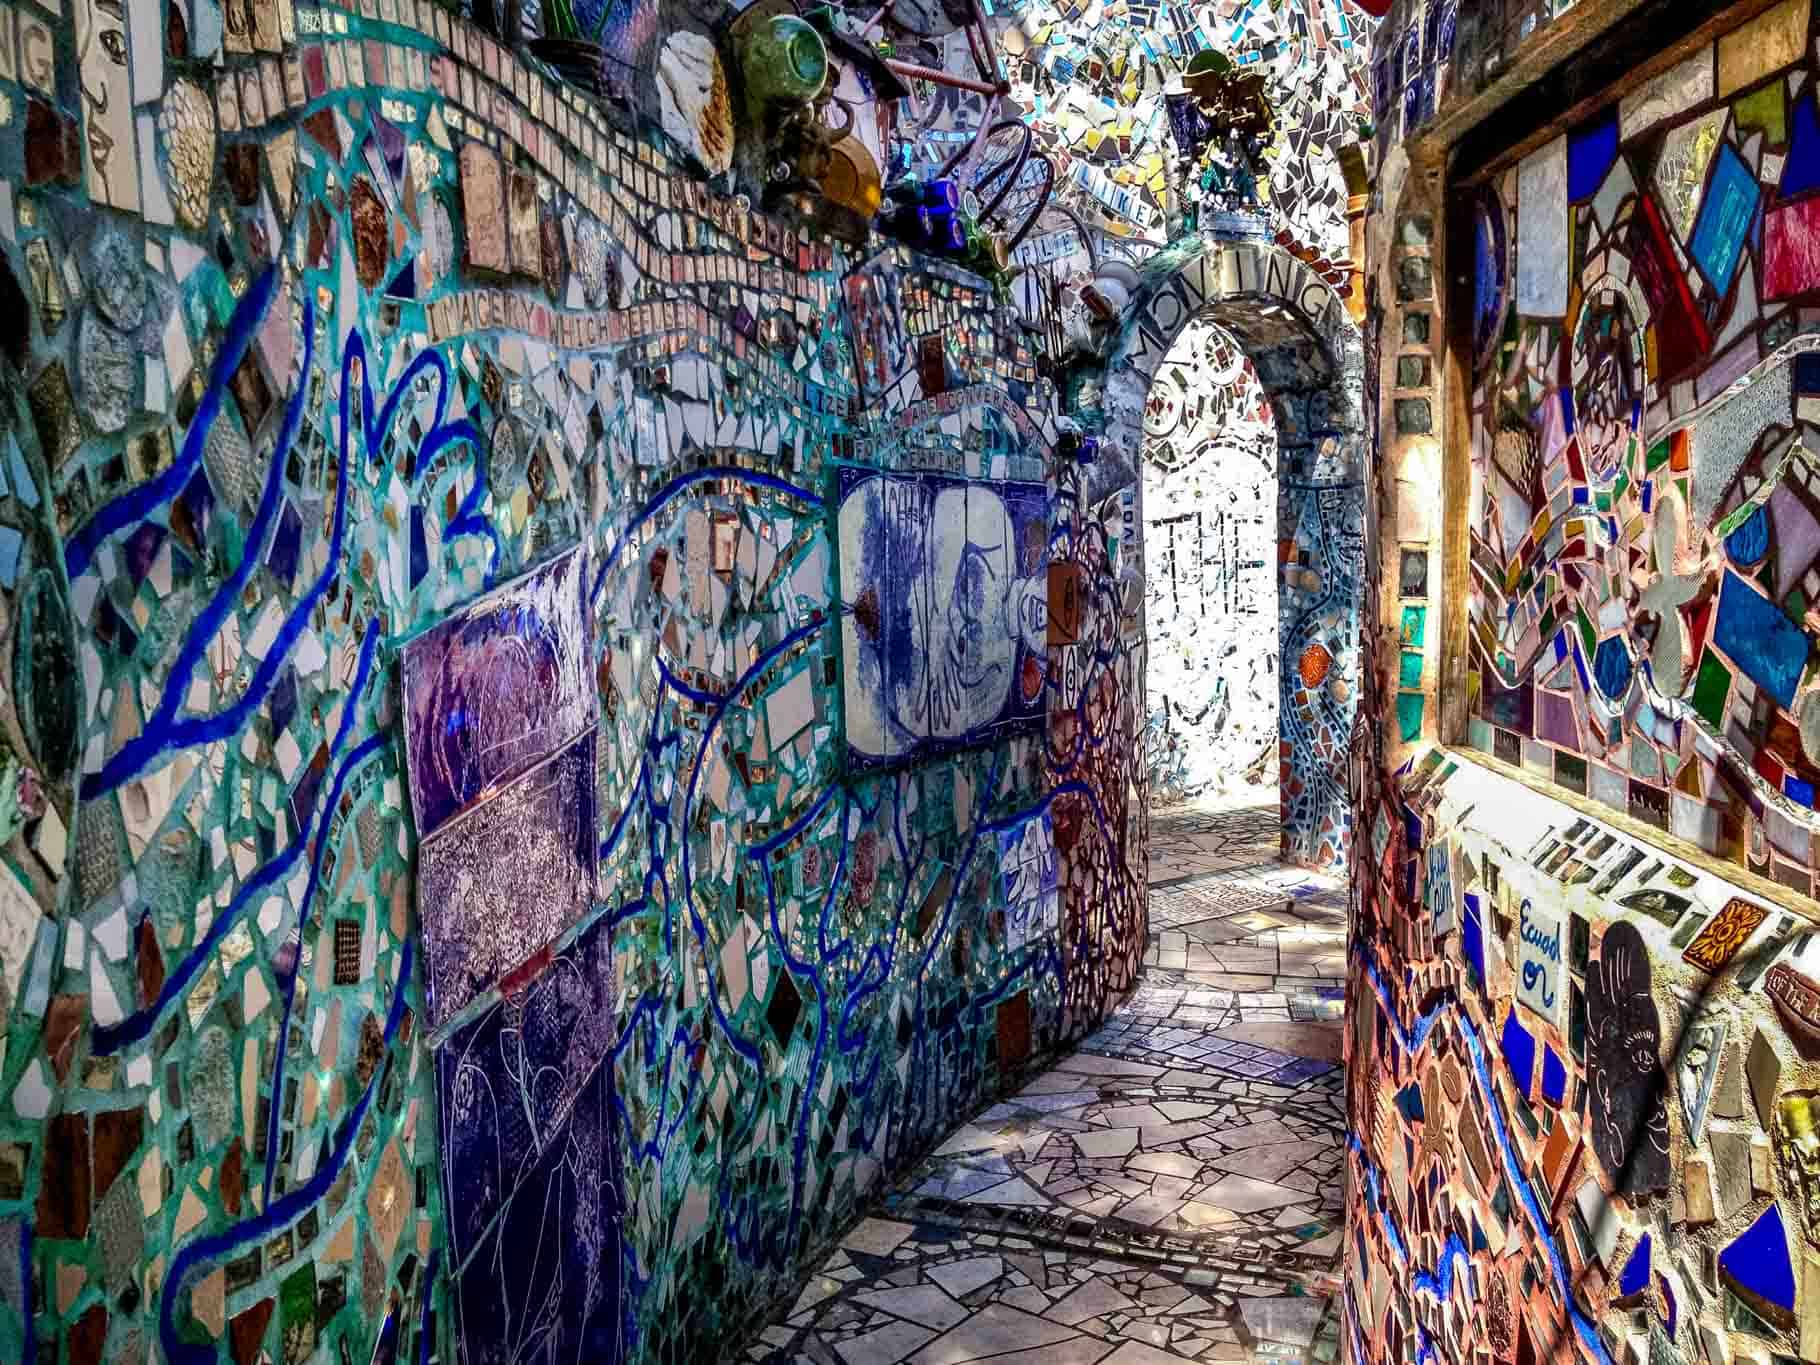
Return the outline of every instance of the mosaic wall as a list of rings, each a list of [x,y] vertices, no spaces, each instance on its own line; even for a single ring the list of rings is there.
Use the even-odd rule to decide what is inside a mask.
[[[1486,90],[1503,75],[1525,45],[1555,21],[1581,5],[1583,0],[1385,0],[1382,24],[1374,36],[1370,56],[1370,105],[1381,154],[1430,125],[1437,117]],[[1597,5],[1581,10],[1600,18]]]
[[[0,848],[0,1354],[39,1360],[707,1360],[849,1220],[867,1195],[1039,1051],[1091,1027],[1134,976],[1143,939],[1146,772],[1135,762],[1143,682],[1139,498],[1056,455],[1056,400],[1016,319],[981,278],[894,247],[842,248],[734,195],[737,69],[693,16],[643,7],[609,32],[646,132],[460,17],[412,0],[332,6],[24,2],[0,8]]]
[[[1820,1262],[1810,1185],[1817,1006],[1810,921],[1507,777],[1431,749],[1385,793],[1365,834],[1348,1036],[1353,1214],[1347,1302],[1355,1359],[1645,1360],[1806,1360],[1820,1343]]]
[[[1137,453],[1147,440],[1144,425],[1156,388],[1177,338],[1198,319],[1210,321],[1235,340],[1254,365],[1276,432],[1278,606],[1279,692],[1279,783],[1284,857],[1304,865],[1343,869],[1350,855],[1353,827],[1348,756],[1358,708],[1360,611],[1367,563],[1362,340],[1342,298],[1315,267],[1280,247],[1245,241],[1200,241],[1161,252],[1145,265],[1101,394],[1108,450]]]
[[[1820,506],[1812,490],[1820,375],[1801,305],[1819,289],[1803,193],[1820,185],[1820,153],[1807,0],[1788,0],[1522,161],[1478,203],[1474,335],[1480,368],[1473,399],[1471,666],[1473,745],[1804,893],[1813,894],[1815,783],[1820,780],[1820,692],[1810,677],[1820,585]]]
[[[1276,554],[1272,542],[1277,519],[1276,430],[1255,367],[1229,332],[1199,319],[1184,327],[1152,380],[1144,418],[1143,481],[1146,571],[1145,615],[1149,634],[1146,752],[1154,798],[1238,797],[1274,802],[1279,730]]]
[[[1361,713],[1380,719],[1355,731],[1354,964],[1347,1033],[1351,1166],[1347,1333],[1355,1360],[1779,1362],[1820,1358],[1820,1224],[1814,1212],[1810,1100],[1820,1091],[1820,967],[1814,963],[1811,766],[1803,724],[1812,645],[1804,535],[1808,281],[1802,228],[1815,94],[1810,0],[1793,0],[1740,22],[1659,78],[1638,80],[1601,109],[1455,206],[1473,225],[1473,242],[1446,242],[1447,259],[1473,263],[1470,316],[1441,317],[1429,261],[1441,209],[1395,147],[1380,169],[1371,235],[1373,284],[1366,340],[1376,384],[1373,580],[1367,594]],[[1448,429],[1430,365],[1444,335],[1474,357],[1468,420]],[[1468,626],[1467,694],[1436,693],[1442,623],[1455,610]],[[1464,527],[1448,523],[1440,496],[1443,471],[1471,472]],[[1470,549],[1458,594],[1429,575],[1453,536]],[[1457,713],[1472,752],[1436,748],[1435,700]],[[1499,6],[1465,6],[1459,29],[1502,22]],[[1392,55],[1409,13],[1398,7],[1383,30]]]

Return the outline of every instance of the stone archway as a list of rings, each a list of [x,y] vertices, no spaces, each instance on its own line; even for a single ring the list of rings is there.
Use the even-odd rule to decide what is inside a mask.
[[[1104,440],[1110,461],[1136,468],[1144,442],[1143,417],[1153,376],[1181,331],[1196,317],[1208,316],[1238,339],[1249,355],[1271,403],[1278,431],[1281,697],[1280,711],[1281,795],[1284,857],[1295,862],[1338,870],[1347,863],[1352,832],[1347,757],[1359,693],[1359,619],[1367,554],[1364,482],[1368,439],[1362,405],[1364,362],[1362,339],[1337,292],[1312,268],[1270,242],[1202,240],[1160,253],[1145,264],[1104,377]]]

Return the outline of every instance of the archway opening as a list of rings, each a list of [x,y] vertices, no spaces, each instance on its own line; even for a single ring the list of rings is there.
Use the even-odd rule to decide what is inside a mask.
[[[1359,694],[1359,636],[1367,547],[1364,488],[1363,349],[1359,333],[1332,287],[1294,255],[1266,241],[1206,241],[1161,253],[1146,263],[1128,309],[1122,338],[1109,367],[1104,398],[1109,446],[1143,463],[1161,412],[1172,406],[1178,343],[1188,352],[1210,325],[1228,334],[1254,372],[1274,425],[1275,518],[1268,560],[1275,580],[1276,616],[1250,628],[1258,638],[1239,647],[1277,658],[1276,763],[1281,854],[1289,862],[1337,871],[1347,866],[1353,829],[1347,760]],[[1152,525],[1186,509],[1149,505],[1158,473],[1141,473],[1146,533],[1164,532],[1146,555],[1146,575],[1154,575],[1168,547],[1167,529]],[[1175,620],[1151,622],[1148,605],[1164,584],[1146,581],[1147,675],[1181,627]],[[1196,647],[1217,657],[1226,644],[1205,627]],[[1167,687],[1171,664],[1165,659],[1147,698]],[[1238,482],[1237,470],[1218,481]]]
[[[1278,482],[1276,425],[1255,367],[1233,334],[1203,314],[1181,330],[1152,380],[1146,404],[1141,462],[1148,640],[1145,750],[1153,809],[1276,810],[1279,800]]]

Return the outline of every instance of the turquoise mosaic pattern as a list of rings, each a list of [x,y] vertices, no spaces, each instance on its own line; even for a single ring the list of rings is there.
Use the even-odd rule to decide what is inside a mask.
[[[96,5],[54,21],[30,2],[0,12],[0,350],[0,660],[0,989],[0,1352],[29,1358],[217,1360],[705,1360],[798,1274],[877,1186],[1040,1049],[1087,1032],[1134,976],[1143,938],[1144,774],[1130,762],[1142,681],[1135,507],[1052,456],[1055,404],[1020,331],[977,278],[893,250],[860,260],[704,189],[573,92],[454,15],[405,0],[343,8]],[[857,771],[843,742],[868,603],[842,599],[835,494],[841,467],[932,471],[991,497],[1034,484],[1046,499],[1037,533],[994,548],[1011,578],[1068,583],[1079,609],[1026,623],[1012,686],[1035,689],[1038,725],[991,738],[962,725],[913,761]],[[432,686],[452,779],[440,806],[406,749],[412,643],[494,588],[519,628],[477,638],[473,688]],[[930,563],[965,558],[975,619],[1007,607],[981,585],[984,526],[923,528]],[[542,617],[523,604],[562,562],[575,595]],[[900,565],[882,593],[910,601]]]

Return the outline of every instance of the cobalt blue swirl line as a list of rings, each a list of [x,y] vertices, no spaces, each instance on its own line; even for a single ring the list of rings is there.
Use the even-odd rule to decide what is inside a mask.
[[[664,1097],[659,1107],[656,1124],[657,1136],[647,1143],[638,1141],[633,1116],[614,1087],[613,1092],[614,1107],[624,1130],[628,1153],[637,1161],[648,1159],[661,1163],[669,1139],[689,1113],[700,1078],[700,1072],[693,1068],[674,1122],[666,1126],[673,1066],[678,1046],[693,1043],[688,1029],[680,1024],[672,1031],[668,1048],[664,1050],[664,1077],[660,1091]],[[645,1051],[654,1064],[658,1052],[655,1021],[644,1017],[661,1009],[668,1001],[668,993],[659,987],[641,997],[620,1037],[609,1052],[615,1067],[627,1048],[638,1039],[638,1026],[643,1020]],[[690,1058],[703,1047],[703,1043],[685,1049]]]
[[[827,987],[822,974],[831,959],[825,944],[826,917],[845,875],[846,839],[845,803],[842,822],[843,848],[822,908],[818,932],[821,961],[813,967],[792,957],[779,923],[775,882],[769,854],[812,825],[837,789],[829,787],[801,819],[755,849],[747,850],[747,856],[760,862],[765,878],[771,930],[789,970],[808,979],[816,997],[818,1024],[793,1136],[793,1173],[791,1203],[781,1252],[786,1258],[795,1243],[801,1216],[801,1199],[808,1126],[825,1047],[828,1024]]]
[[[433,371],[437,382],[433,420],[421,439],[412,467],[413,484],[419,484],[444,448],[467,442],[475,452],[475,480],[452,516],[443,538],[446,542],[466,535],[487,539],[491,553],[482,586],[492,587],[501,550],[495,528],[481,509],[491,487],[484,443],[475,424],[466,417],[451,423],[445,421],[449,387],[447,363],[441,351],[431,348],[420,351],[390,388],[377,416],[369,422],[365,416],[374,410],[364,339],[357,332],[351,333],[344,358],[341,405],[344,439],[347,428],[348,370],[353,358],[361,361],[363,432],[367,451],[372,452],[396,415],[397,407],[423,370]]]
[[[314,305],[307,300],[304,309],[304,351],[302,372],[275,443],[262,495],[240,560],[192,624],[168,674],[158,706],[141,731],[105,762],[99,771],[84,775],[81,792],[85,800],[104,795],[137,776],[172,748],[219,739],[237,731],[245,719],[262,704],[319,594],[306,594],[287,619],[241,700],[214,716],[177,719],[196,670],[230,614],[236,609],[246,584],[261,561],[263,547],[279,513],[284,475],[291,447],[301,424],[313,353]],[[337,487],[337,528],[341,521],[342,486]],[[328,567],[334,569],[340,552],[338,539]]]
[[[102,543],[119,531],[142,522],[152,511],[173,499],[182,491],[200,460],[224,396],[275,294],[278,274],[275,264],[255,276],[233,311],[226,328],[222,344],[176,460],[158,476],[108,502],[66,541],[64,553],[66,572],[71,581],[83,576]],[[306,340],[313,330],[306,319]],[[308,363],[306,359],[303,375],[307,386]]]
[[[756,659],[718,702],[704,727],[691,770],[683,808],[683,829],[689,830],[695,806],[696,791],[707,750],[732,701],[777,658],[794,645],[820,631],[823,624],[815,622],[790,632]],[[691,872],[691,843],[686,833],[681,840],[681,883],[683,899],[703,958],[703,968],[707,975],[708,995],[715,1018],[736,1053],[754,1065],[762,1065],[762,1057],[757,1046],[747,1040],[734,1029],[721,1003],[715,979],[716,958],[709,948],[707,931],[696,907]]]
[[[1565,1306],[1571,1323],[1586,1350],[1599,1365],[1615,1365],[1594,1325],[1575,1305],[1566,1264],[1545,1213],[1518,1160],[1503,1115],[1476,1030],[1455,1000],[1439,1001],[1424,1019],[1427,1025],[1421,1032],[1419,1045],[1413,1033],[1406,1033],[1378,971],[1360,946],[1355,952],[1387,1018],[1406,1051],[1415,1056],[1425,1042],[1441,1009],[1447,1008],[1464,1044],[1509,1177],[1549,1261],[1559,1301]],[[1354,1148],[1363,1157],[1362,1148]]]
[[[147,1038],[168,1006],[186,992],[191,980],[255,898],[283,880],[306,846],[322,806],[316,801],[296,836],[281,854],[276,855],[251,876],[225,910],[215,917],[205,935],[168,976],[155,1001],[116,1024],[96,1027],[92,1047],[95,1055],[107,1055]],[[339,751],[351,732],[356,700],[364,688],[372,660],[371,651],[363,649],[361,666],[330,750],[331,756]],[[384,735],[376,735],[361,744],[347,760],[351,766],[384,743]]]
[[[328,849],[327,826],[338,810],[348,775],[365,755],[359,748],[337,767],[327,802],[321,807],[327,814],[317,840],[304,895],[299,911],[295,940],[299,947],[310,920],[312,907],[320,881],[322,865]],[[369,621],[356,675],[356,684],[343,710],[344,720],[352,715],[370,672],[379,637],[378,622],[376,617]],[[269,1108],[264,1186],[264,1202],[270,1202],[272,1184],[279,1155],[278,1129],[282,1106],[273,1103]],[[278,969],[285,985],[278,1037],[286,1039],[294,1000],[296,979],[301,959],[300,951],[287,968]],[[278,1048],[271,1094],[282,1096],[287,1048]]]
[[[734,479],[819,504],[822,500],[815,492],[775,475],[734,466],[719,465],[707,467],[679,476],[657,492],[618,537],[598,568],[590,596],[590,603],[597,602],[610,571],[634,536],[652,517],[680,493],[701,482],[719,479]]]
[[[245,1245],[262,1240],[297,1220],[325,1197],[349,1159],[362,1124],[385,1070],[378,1068],[344,1122],[332,1152],[306,1183],[228,1230],[190,1241],[175,1256],[162,1286],[159,1331],[160,1342],[168,1365],[214,1365],[218,1358],[214,1345],[188,1343],[178,1335],[175,1314],[178,1290],[194,1267],[226,1257]],[[402,941],[399,976],[383,1035],[384,1044],[389,1050],[403,1017],[413,961],[413,939],[407,934]]]

